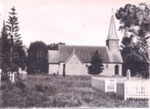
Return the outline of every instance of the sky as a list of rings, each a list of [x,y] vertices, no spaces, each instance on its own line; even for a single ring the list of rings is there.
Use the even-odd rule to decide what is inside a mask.
[[[108,35],[109,28],[111,16],[113,14],[121,7],[123,7],[128,3],[137,5],[142,2],[146,2],[148,5],[150,0],[0,0],[0,27],[2,27],[2,24],[3,20],[7,21],[8,19],[8,13],[10,10],[10,8],[14,6],[16,8],[19,24],[20,29],[18,33],[20,33],[22,38],[23,42],[24,45],[29,46],[31,42],[38,41],[42,41],[48,44],[62,42],[66,43],[68,45],[86,45],[101,46],[105,45],[106,39]],[[119,26],[119,22],[116,18],[115,20],[118,37],[121,39],[123,35],[118,30]]]

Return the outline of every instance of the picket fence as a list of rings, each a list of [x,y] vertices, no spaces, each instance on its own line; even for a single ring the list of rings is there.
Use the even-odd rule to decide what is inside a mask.
[[[17,73],[15,72],[11,73],[10,71],[9,74],[9,78],[12,83],[14,83],[17,77]]]
[[[16,81],[17,77],[17,72],[12,72],[14,73],[9,72],[9,80],[13,83]],[[19,78],[22,80],[27,80],[27,72],[26,72],[23,70],[22,69],[19,73]],[[0,68],[0,84],[1,86],[2,73]]]
[[[96,89],[99,90],[103,91],[104,92],[114,92],[118,95],[120,95],[124,97],[124,100],[131,99],[149,99],[150,97],[150,90],[149,83],[150,85],[150,80],[137,80],[131,79],[133,80],[127,80],[124,78],[106,78],[96,77],[92,77],[91,86]]]
[[[127,81],[123,83],[118,83],[117,86],[117,93],[118,95],[122,95],[124,98],[124,100],[131,99],[149,99],[150,95],[150,90],[149,83],[150,85],[150,80],[130,80],[128,81]]]

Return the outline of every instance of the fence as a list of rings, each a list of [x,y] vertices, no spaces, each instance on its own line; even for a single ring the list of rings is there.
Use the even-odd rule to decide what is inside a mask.
[[[92,77],[91,84],[92,87],[98,90],[100,90],[106,92],[105,85],[105,79],[102,78]]]
[[[9,72],[9,80],[13,83],[14,83],[17,77],[17,72],[12,72],[14,73]]]
[[[9,72],[8,74],[9,80],[13,83],[16,81],[17,77],[17,72]],[[22,70],[23,71],[19,72],[19,78],[22,80],[27,80],[27,72],[26,72]],[[0,71],[0,84],[1,86],[2,73]]]
[[[123,78],[112,78],[98,77],[92,77],[91,84],[92,87],[96,89],[100,90],[104,92],[116,92],[117,88],[117,83],[123,82],[126,80]]]
[[[27,72],[23,70],[20,72],[19,73],[19,78],[22,80],[27,80]]]
[[[150,95],[150,87],[148,87],[150,83],[150,80],[133,79],[127,81],[125,78],[106,78],[102,77],[104,78],[98,77],[92,77],[91,84],[92,87],[96,89],[100,90],[104,92],[114,92],[118,95],[120,95],[124,97],[124,100],[126,100],[130,98],[133,99],[149,99]]]
[[[150,88],[149,86],[150,80],[131,80],[127,81],[123,83],[118,83],[117,86],[117,93],[118,95],[122,95],[124,98],[124,100],[131,99],[129,98],[134,99],[149,99],[150,95]]]

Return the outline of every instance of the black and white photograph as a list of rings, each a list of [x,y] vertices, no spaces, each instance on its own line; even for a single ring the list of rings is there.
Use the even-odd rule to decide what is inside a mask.
[[[0,108],[49,108],[47,109],[56,108],[79,108],[87,109],[114,108],[150,108],[150,28],[150,0],[0,0]]]

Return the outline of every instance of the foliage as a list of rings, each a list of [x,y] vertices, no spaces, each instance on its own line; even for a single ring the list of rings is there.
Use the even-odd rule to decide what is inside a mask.
[[[54,43],[47,45],[47,49],[50,50],[58,50],[58,46],[61,45],[65,45],[65,43],[60,42],[58,43]]]
[[[26,55],[24,49],[22,45],[22,42],[20,34],[18,34],[19,29],[19,25],[18,18],[16,15],[17,15],[15,7],[13,7],[12,9],[11,7],[11,12],[9,12],[10,16],[9,14],[9,18],[7,22],[5,23],[7,23],[6,28],[8,35],[9,42],[10,48],[8,49],[11,49],[7,51],[9,51],[10,61],[10,63],[9,67],[11,71],[18,71],[18,67],[24,68],[25,67],[25,63]]]
[[[45,43],[41,41],[35,41],[37,42],[32,42],[29,47],[28,51],[27,64],[27,71],[29,74],[42,73],[47,73],[48,71],[48,55],[47,57],[48,52],[47,47]]]
[[[100,56],[97,50],[91,58],[91,64],[88,68],[88,73],[92,75],[96,75],[100,74],[103,70],[104,68],[103,67],[101,54]]]
[[[46,108],[55,107],[101,107],[105,108],[112,107],[110,108],[119,107],[128,107],[133,108],[131,107],[136,107],[140,108],[140,107],[144,108],[148,107],[148,101],[146,100],[129,100],[125,101],[117,97],[117,99],[116,100],[116,95],[113,93],[106,93],[94,90],[91,86],[91,77],[89,76],[67,76],[64,78],[61,76],[54,77],[52,76],[33,75],[29,75],[28,81],[22,81],[26,87],[23,92],[22,89],[14,84],[10,84],[9,88],[8,85],[4,84],[5,85],[2,84],[3,87],[2,92],[2,97],[1,97],[3,101],[1,105],[0,106],[3,108],[10,108],[8,107],[15,108],[38,108],[42,107],[43,108],[48,107]],[[37,87],[39,87],[38,89],[37,91]],[[42,90],[39,89],[40,88],[42,88]]]
[[[140,6],[130,5],[132,4],[127,4],[123,7],[120,8],[116,13],[116,17],[119,21],[120,19],[120,30],[124,31],[125,33],[125,37],[122,42],[124,46],[122,46],[123,48],[122,52],[123,58],[127,68],[132,70],[132,74],[134,75],[137,73],[140,75],[142,75],[142,77],[147,78],[149,77],[148,70],[148,64],[149,60],[148,51],[148,40],[150,37],[149,35],[150,31],[150,7],[147,5],[143,3],[142,3],[138,5]],[[132,40],[135,39],[136,39],[136,41]]]
[[[10,40],[9,38],[8,40],[8,34],[6,28],[5,21],[3,21],[3,28],[2,29],[0,41],[2,42],[0,42],[1,44],[1,63],[2,67],[1,65],[3,72],[6,72],[6,69],[8,69],[10,65],[10,55],[9,57],[10,51],[10,42],[9,44]]]

